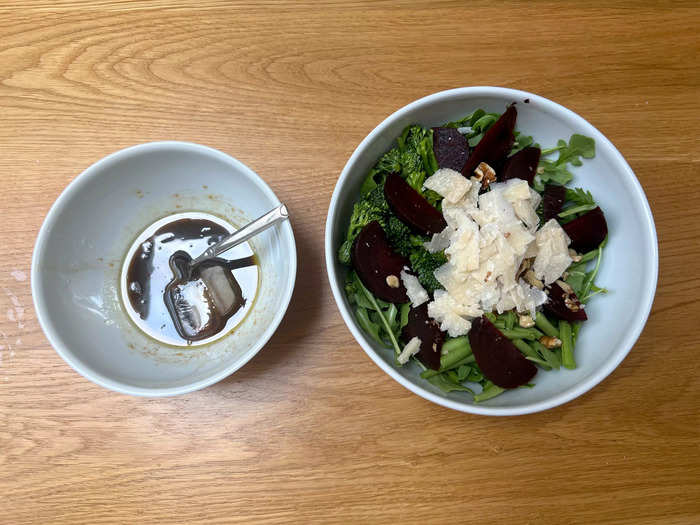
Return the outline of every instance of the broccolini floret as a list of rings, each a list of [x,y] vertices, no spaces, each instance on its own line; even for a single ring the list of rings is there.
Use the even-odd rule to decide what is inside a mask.
[[[409,257],[411,253],[422,246],[427,239],[413,233],[409,227],[394,215],[391,215],[388,219],[384,228],[386,234],[390,244],[395,251],[405,257]]]
[[[431,294],[437,289],[443,289],[443,287],[435,277],[434,271],[447,262],[447,258],[443,252],[431,253],[422,247],[415,250],[411,253],[409,258],[412,269],[425,289]]]

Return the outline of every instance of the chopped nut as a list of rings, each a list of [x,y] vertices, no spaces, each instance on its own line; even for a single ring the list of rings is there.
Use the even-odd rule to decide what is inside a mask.
[[[565,305],[570,311],[575,312],[580,310],[581,308],[580,304],[569,295],[565,295],[564,297],[564,301]]]
[[[560,287],[566,294],[574,294],[574,291],[570,284],[562,280],[557,280],[556,282]]]
[[[535,322],[530,315],[519,315],[519,326],[525,328],[530,328],[534,326]]]
[[[488,282],[489,278],[491,277],[492,273],[491,271],[488,271],[485,277],[484,282]]]
[[[435,353],[437,350],[437,344],[435,343],[433,343],[432,348],[432,349]]]
[[[532,260],[530,259],[523,259],[516,274],[516,278],[518,279],[530,268],[532,264]]]
[[[536,171],[537,171],[538,174],[540,174],[544,173],[544,167],[538,167]]]
[[[401,285],[400,284],[399,278],[395,275],[388,275],[386,278],[386,282],[389,287],[393,288],[397,288]]]
[[[539,340],[540,343],[547,348],[550,349],[561,347],[562,341],[556,337],[546,336],[542,336]]]
[[[570,248],[568,251],[570,256],[571,257],[573,262],[580,262],[582,258],[582,256],[580,255],[574,250]]]
[[[482,183],[482,188],[486,188],[492,182],[496,181],[496,175],[495,171],[491,166],[484,162],[482,162],[475,168],[474,172],[476,175],[476,179]]]
[[[504,238],[506,238],[506,239],[510,237],[511,236],[511,232],[505,232],[504,234]]]
[[[541,290],[545,289],[544,288],[544,283],[537,278],[533,270],[528,269],[523,276],[526,282],[535,287]]]

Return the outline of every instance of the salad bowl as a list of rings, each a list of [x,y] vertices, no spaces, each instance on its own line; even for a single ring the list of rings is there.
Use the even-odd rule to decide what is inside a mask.
[[[332,292],[342,317],[357,342],[375,363],[402,386],[434,403],[463,412],[488,415],[519,415],[545,410],[570,401],[586,392],[602,381],[622,362],[642,332],[651,308],[657,283],[658,253],[654,221],[642,187],[622,155],[604,135],[580,116],[558,104],[535,94],[498,87],[466,87],[436,93],[410,103],[385,119],[356,148],[344,167],[333,192],[326,223],[325,248],[327,270]],[[362,184],[379,158],[391,148],[406,126],[414,124],[430,127],[461,119],[478,108],[501,114],[507,106],[516,103],[518,115],[516,130],[545,146],[576,134],[595,140],[595,157],[572,169],[575,185],[591,191],[607,219],[608,239],[596,281],[609,291],[586,306],[589,319],[582,328],[576,344],[576,368],[536,374],[533,388],[517,388],[477,404],[467,392],[446,392],[419,377],[422,370],[414,361],[403,367],[396,367],[394,352],[367,335],[359,325],[344,291],[349,269],[338,260],[338,251],[345,240],[347,225]]]

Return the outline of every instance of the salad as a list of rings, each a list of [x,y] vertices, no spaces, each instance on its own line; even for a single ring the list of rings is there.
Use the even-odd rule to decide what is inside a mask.
[[[431,128],[410,124],[396,140],[396,146],[380,157],[363,182],[348,225],[346,238],[338,250],[338,260],[349,267],[345,290],[359,325],[368,336],[394,352],[396,367],[415,361],[423,370],[420,376],[444,391],[466,391],[479,403],[514,388],[531,387],[537,372],[576,368],[575,349],[580,330],[587,320],[586,303],[606,290],[595,284],[607,238],[606,218],[589,191],[571,185],[574,176],[568,169],[596,156],[594,139],[576,134],[552,147],[542,148],[530,137],[516,130],[517,110],[513,102],[501,115],[478,109],[458,121]]]

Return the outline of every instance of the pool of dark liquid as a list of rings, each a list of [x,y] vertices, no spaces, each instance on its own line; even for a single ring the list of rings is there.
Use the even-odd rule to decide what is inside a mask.
[[[246,242],[217,257],[192,267],[190,261],[232,231],[212,220],[178,215],[170,222],[162,222],[152,233],[147,229],[137,240],[138,244],[127,262],[125,280],[126,298],[132,310],[131,317],[142,330],[159,341],[178,346],[205,343],[234,328],[240,323],[252,306],[258,286],[258,267],[255,255]]]

